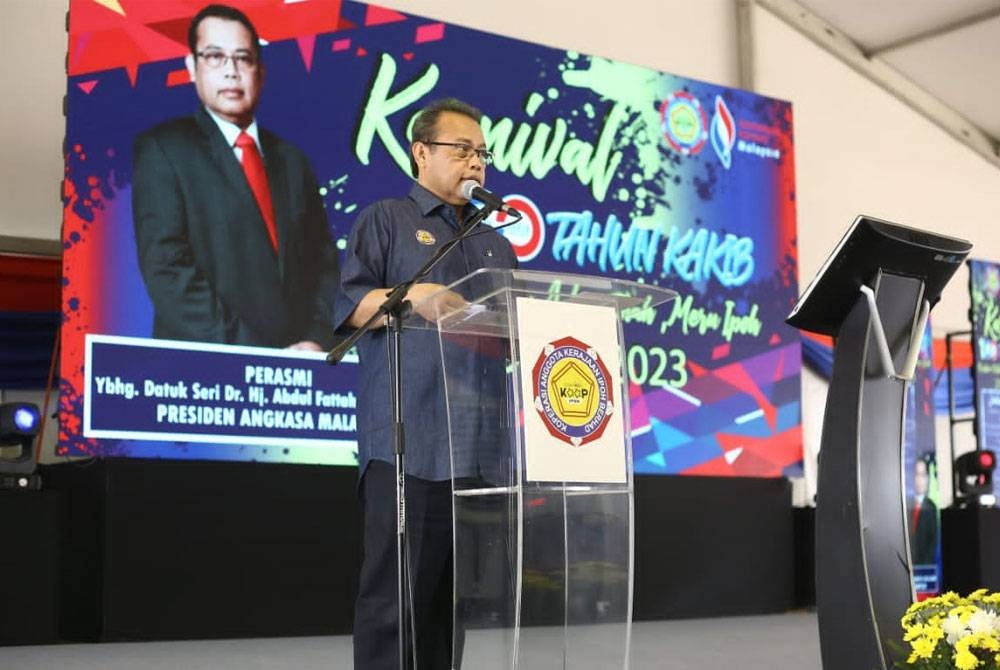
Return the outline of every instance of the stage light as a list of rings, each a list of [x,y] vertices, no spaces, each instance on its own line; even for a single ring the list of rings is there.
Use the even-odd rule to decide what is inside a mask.
[[[39,425],[40,415],[36,407],[21,406],[14,409],[13,417],[13,424],[15,428],[25,435],[34,435],[37,431]]]
[[[979,450],[966,453],[956,459],[955,464],[955,469],[958,485],[958,499],[960,503],[969,504],[990,504],[996,499],[993,495],[993,475],[996,465],[996,456],[994,452],[989,450]]]
[[[0,452],[0,474],[32,474],[36,467],[32,445],[40,426],[40,412],[38,406],[31,403],[12,402],[0,404],[0,447],[10,448],[19,447],[12,457]]]

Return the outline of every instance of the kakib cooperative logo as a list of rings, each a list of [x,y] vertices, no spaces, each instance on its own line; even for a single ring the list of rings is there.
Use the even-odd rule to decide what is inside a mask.
[[[532,370],[534,406],[547,430],[554,437],[573,446],[580,446],[597,439],[602,435],[614,410],[611,377],[604,363],[592,347],[572,337],[565,337],[545,345]]]

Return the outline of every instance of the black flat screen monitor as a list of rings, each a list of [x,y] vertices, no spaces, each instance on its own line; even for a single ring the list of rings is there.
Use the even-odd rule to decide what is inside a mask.
[[[941,291],[972,249],[970,242],[861,215],[853,223],[801,296],[786,321],[791,326],[808,331],[835,336],[859,296],[859,289],[862,284],[871,284],[878,271],[920,279],[924,283],[925,297],[933,306],[940,298]]]

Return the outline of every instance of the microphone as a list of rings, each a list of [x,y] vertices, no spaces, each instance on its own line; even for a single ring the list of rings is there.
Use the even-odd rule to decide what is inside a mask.
[[[516,209],[508,205],[498,196],[482,187],[474,180],[470,179],[462,182],[460,186],[460,191],[463,197],[470,200],[474,199],[482,202],[488,207],[493,210],[500,211],[510,216],[521,218],[522,214]]]

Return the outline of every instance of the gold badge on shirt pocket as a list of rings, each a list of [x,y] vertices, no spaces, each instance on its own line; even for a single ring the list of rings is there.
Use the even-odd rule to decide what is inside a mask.
[[[436,239],[433,234],[426,230],[418,229],[415,234],[416,240],[420,243],[424,245],[432,245],[436,243]]]

